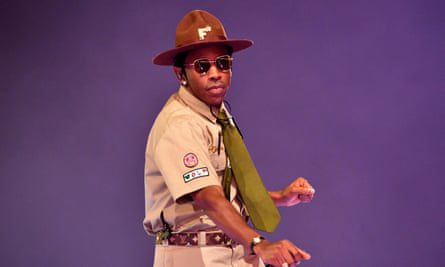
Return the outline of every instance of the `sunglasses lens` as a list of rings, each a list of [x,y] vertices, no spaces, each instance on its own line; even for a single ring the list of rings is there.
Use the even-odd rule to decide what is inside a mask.
[[[206,72],[210,69],[211,65],[210,61],[206,59],[201,59],[196,61],[195,60],[194,67],[196,71],[197,72],[201,74]]]
[[[216,67],[220,70],[223,71],[227,71],[231,69],[232,65],[232,60],[230,56],[226,55],[224,56],[217,57],[215,61],[209,61],[211,60],[207,59],[204,59],[206,58],[195,60],[193,64],[194,68],[197,73],[202,74],[208,72],[211,67],[211,65],[215,62]]]
[[[229,70],[231,67],[231,60],[229,56],[224,56],[216,59],[216,66],[221,70]]]

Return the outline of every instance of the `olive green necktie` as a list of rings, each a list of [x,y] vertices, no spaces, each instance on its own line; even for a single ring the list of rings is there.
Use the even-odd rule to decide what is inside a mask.
[[[223,110],[217,115],[217,121],[222,127],[223,137],[226,153],[230,161],[230,166],[227,164],[222,184],[226,197],[230,199],[230,186],[233,173],[241,196],[254,226],[260,230],[270,232],[274,231],[280,220],[280,214],[274,203],[270,197],[258,173],[239,132],[232,119],[227,116],[226,112]]]

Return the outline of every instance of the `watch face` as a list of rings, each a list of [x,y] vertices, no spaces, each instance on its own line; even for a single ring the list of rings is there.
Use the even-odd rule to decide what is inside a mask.
[[[259,243],[263,240],[264,240],[264,237],[260,236],[256,237],[254,237],[252,241],[253,244],[255,245]]]
[[[254,237],[251,242],[250,246],[251,252],[252,255],[256,255],[254,250],[254,246],[255,246],[260,243],[261,243],[263,239],[264,241],[264,237],[260,236],[256,237]]]

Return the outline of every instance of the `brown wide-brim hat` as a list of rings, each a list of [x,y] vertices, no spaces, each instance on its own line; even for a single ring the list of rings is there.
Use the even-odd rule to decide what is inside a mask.
[[[184,52],[198,48],[209,46],[218,45],[231,47],[233,53],[248,48],[253,44],[253,40],[243,39],[228,39],[227,35],[221,22],[214,15],[202,10],[193,10],[185,15],[176,27],[176,37],[175,48],[168,50],[157,55],[153,59],[153,63],[159,65],[174,65],[174,58],[178,55]]]

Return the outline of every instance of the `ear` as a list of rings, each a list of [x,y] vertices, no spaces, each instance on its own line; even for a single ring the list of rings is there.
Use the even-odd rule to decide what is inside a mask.
[[[182,69],[178,67],[174,66],[173,69],[177,78],[179,81],[183,80],[184,77],[183,76]]]

